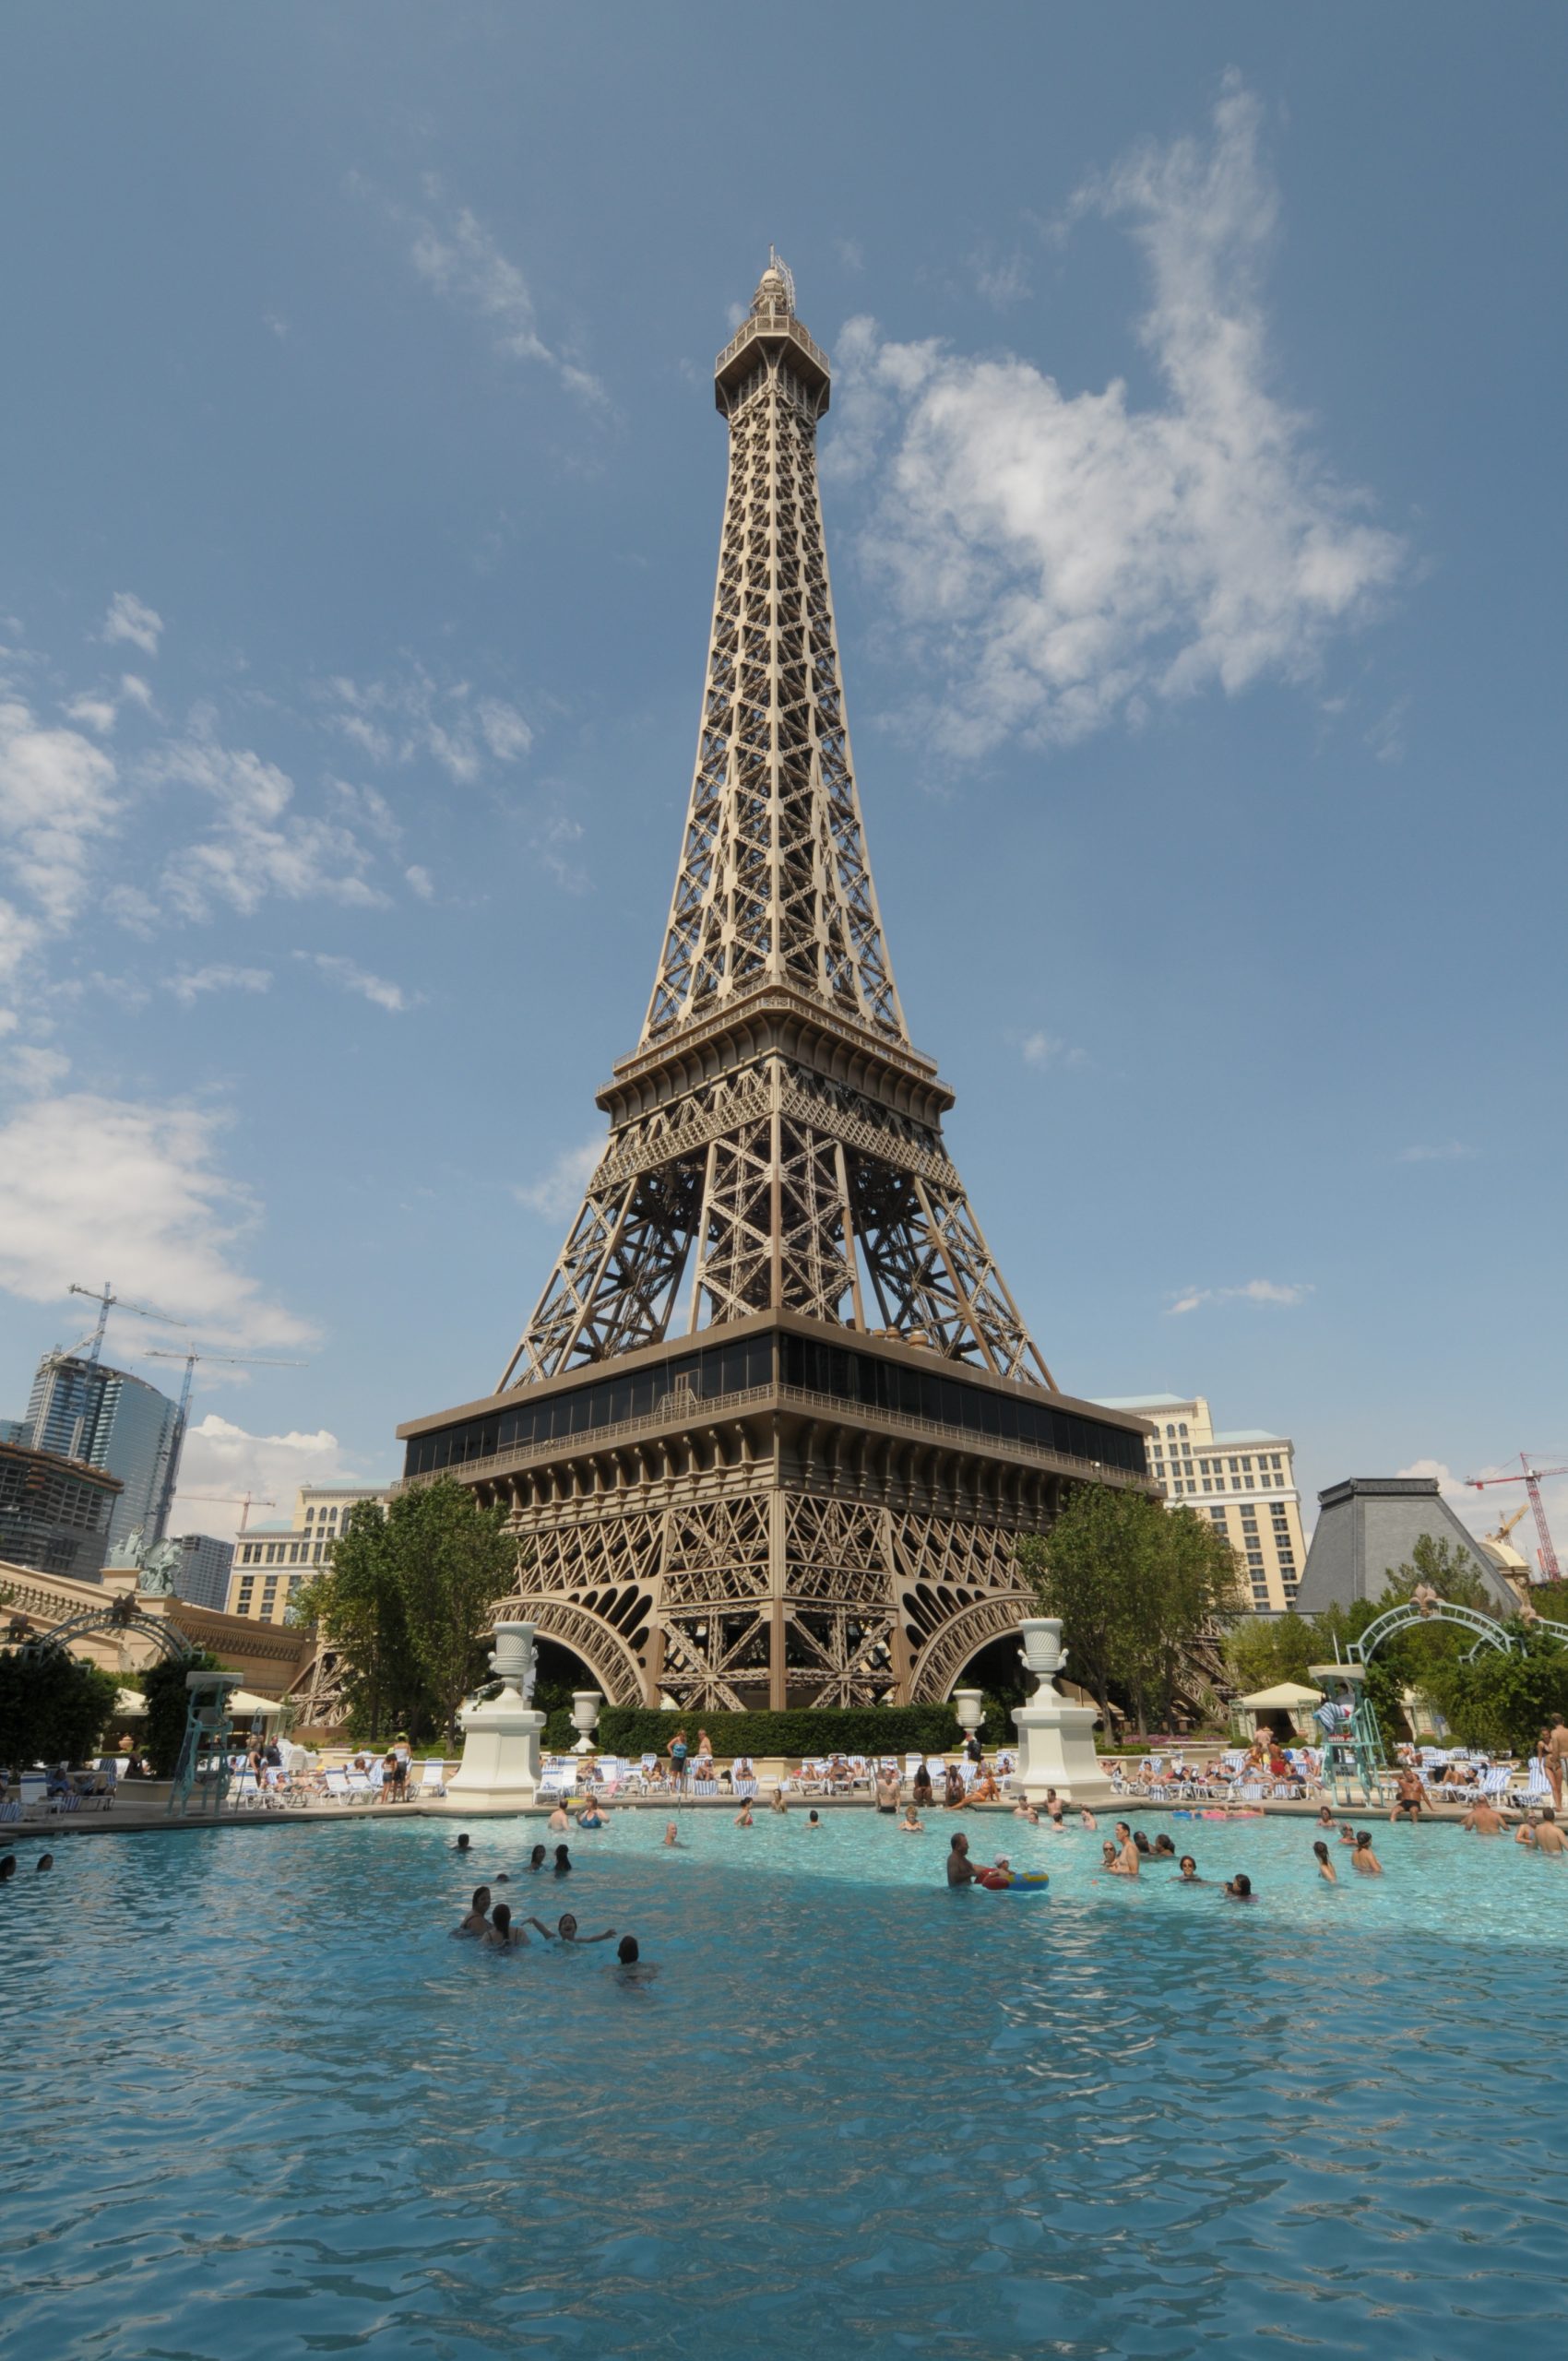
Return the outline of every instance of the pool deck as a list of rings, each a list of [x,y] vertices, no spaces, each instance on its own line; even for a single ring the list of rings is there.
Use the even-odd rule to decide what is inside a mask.
[[[545,1820],[554,1805],[541,1802],[531,1807],[477,1808],[458,1797],[396,1804],[316,1802],[171,1816],[160,1802],[139,1810],[118,1797],[110,1811],[85,1808],[76,1812],[0,1824],[0,1850],[18,1840],[153,1832],[192,1833],[217,1828],[267,1828],[422,1819],[478,1821],[499,1819]],[[1265,1815],[1315,1821],[1322,1800],[1265,1800],[1229,1814],[1217,1804],[1112,1797],[1091,1808],[1102,1826],[1128,1814],[1164,1813],[1188,1817],[1242,1820]],[[736,1797],[675,1797],[658,1794],[616,1800],[607,1808],[607,1818],[625,1811],[735,1812]],[[790,1810],[875,1812],[871,1796],[790,1795]],[[1450,1805],[1427,1807],[1422,1816],[1439,1823],[1457,1823],[1468,1806],[1457,1800]],[[964,1812],[971,1820],[1014,1817],[1012,1804],[967,1804]],[[1384,1820],[1387,1805],[1333,1805],[1335,1813]],[[934,1804],[928,1811],[928,1825],[945,1817],[944,1808]],[[1505,1816],[1526,1807],[1513,1799],[1503,1806]],[[768,1805],[754,1801],[754,1810],[766,1814]],[[580,1804],[573,1803],[574,1826]]]

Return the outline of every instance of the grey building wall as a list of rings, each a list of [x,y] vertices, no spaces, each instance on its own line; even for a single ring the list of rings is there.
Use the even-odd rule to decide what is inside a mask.
[[[206,1535],[187,1535],[177,1537],[184,1559],[175,1576],[176,1595],[192,1603],[219,1612],[225,1610],[234,1545]]]
[[[108,1543],[113,1552],[139,1525],[153,1536],[178,1424],[177,1404],[142,1379],[101,1363],[61,1353],[50,1353],[39,1364],[28,1408],[24,1440],[34,1448],[84,1463],[117,1477],[122,1488],[111,1516]]]
[[[1509,1585],[1442,1498],[1435,1479],[1410,1477],[1347,1479],[1319,1493],[1319,1519],[1308,1554],[1295,1606],[1305,1616],[1381,1596],[1392,1572],[1412,1558],[1415,1544],[1423,1535],[1457,1545],[1499,1609],[1513,1613],[1518,1603]]]
[[[0,1443],[0,1559],[40,1572],[97,1581],[105,1560],[109,1521],[119,1489],[113,1477],[61,1457],[19,1444]]]

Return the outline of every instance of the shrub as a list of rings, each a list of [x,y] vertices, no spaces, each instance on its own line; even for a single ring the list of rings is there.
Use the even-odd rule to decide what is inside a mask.
[[[184,1679],[187,1672],[219,1668],[219,1659],[208,1652],[199,1650],[184,1661],[156,1661],[143,1673],[142,1683],[148,1714],[143,1727],[143,1744],[155,1777],[171,1778],[176,1767],[186,1725],[188,1697]]]
[[[867,1755],[919,1750],[933,1753],[954,1752],[963,1738],[951,1703],[909,1707],[696,1713],[608,1706],[602,1711],[596,1739],[604,1751],[635,1759],[648,1750],[665,1754],[675,1732],[683,1726],[694,1747],[698,1727],[707,1728],[717,1756],[821,1756],[834,1751]]]

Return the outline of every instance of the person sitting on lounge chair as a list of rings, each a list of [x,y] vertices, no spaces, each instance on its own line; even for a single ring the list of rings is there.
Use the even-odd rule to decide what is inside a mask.
[[[932,1807],[933,1799],[932,1781],[928,1765],[922,1760],[916,1769],[913,1781],[913,1800],[916,1805],[928,1809]]]

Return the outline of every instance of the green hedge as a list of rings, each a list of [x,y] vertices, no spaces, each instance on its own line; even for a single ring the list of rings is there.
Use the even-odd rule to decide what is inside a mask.
[[[836,1751],[871,1756],[918,1750],[933,1754],[955,1751],[962,1735],[951,1704],[917,1707],[733,1712],[695,1714],[661,1710],[606,1706],[600,1715],[596,1740],[604,1752],[636,1759],[648,1750],[664,1756],[676,1731],[683,1726],[694,1752],[699,1727],[707,1730],[716,1757],[749,1756],[817,1757]]]

